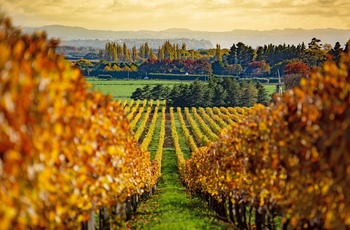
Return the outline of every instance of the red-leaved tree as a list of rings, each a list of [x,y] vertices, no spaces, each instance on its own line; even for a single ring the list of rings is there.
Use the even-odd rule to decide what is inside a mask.
[[[310,75],[311,71],[310,72],[310,67],[306,64],[302,62],[298,61],[300,62],[295,62],[287,64],[284,69],[284,73],[287,75],[292,74],[300,74],[304,77],[306,77]]]

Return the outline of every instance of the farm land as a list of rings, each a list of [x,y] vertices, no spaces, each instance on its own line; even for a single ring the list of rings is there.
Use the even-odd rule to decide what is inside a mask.
[[[155,59],[156,54],[144,45],[142,57],[138,56],[136,47],[130,53],[125,45],[107,44],[105,53],[99,52],[100,56],[109,58],[93,65],[85,60],[80,61],[81,71],[55,52],[57,41],[48,41],[45,34],[39,33],[28,36],[12,25],[9,19],[1,15],[0,100],[0,221],[4,229],[213,229],[350,229],[350,223],[350,159],[349,155],[350,99],[350,51],[336,44],[337,50],[321,47],[319,39],[313,38],[310,44],[270,46],[252,48],[240,42],[223,52],[219,44],[209,52],[194,52],[167,42],[160,49],[159,60]],[[92,87],[88,89],[85,84],[87,78],[81,73],[99,73],[100,78],[107,78],[128,76],[133,72],[167,78],[174,73],[185,78],[210,73],[235,76],[265,76],[280,68],[290,77],[284,79],[284,90],[265,103],[254,103],[276,91],[276,86],[243,81],[238,84],[228,79],[209,78],[209,83],[187,81],[188,87],[180,81],[140,80],[87,80]],[[195,96],[200,93],[201,99],[211,97],[210,103],[221,100],[211,106],[170,106],[166,100],[130,99],[136,89],[149,85],[168,85],[185,93],[179,96]],[[226,84],[236,91],[239,87],[239,100],[246,100],[250,106],[220,106],[236,95],[231,93],[222,98]],[[118,60],[144,61],[141,65],[132,62],[124,63]],[[200,55],[207,57],[211,64],[202,59],[195,59]],[[159,67],[172,66],[166,70]]]

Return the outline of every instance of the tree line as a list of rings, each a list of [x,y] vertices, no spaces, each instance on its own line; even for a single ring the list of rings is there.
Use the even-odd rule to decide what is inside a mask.
[[[208,52],[204,53],[197,50],[187,50],[187,46],[185,42],[181,46],[178,44],[173,44],[168,40],[163,43],[163,45],[158,47],[158,49],[154,50],[149,46],[148,42],[142,43],[138,49],[135,44],[130,50],[127,46],[125,42],[122,45],[118,43],[114,42],[110,42],[106,43],[104,51],[100,50],[99,53],[99,58],[109,61],[118,62],[132,62],[141,63],[149,59],[164,60],[162,59],[179,60],[196,60],[201,59],[209,61],[215,59],[216,53],[215,51],[210,49]]]
[[[254,48],[241,42],[234,44],[228,49],[222,49],[218,43],[215,48],[207,50],[187,50],[186,44],[172,44],[168,41],[155,50],[149,47],[147,42],[143,44],[138,48],[134,45],[130,50],[125,43],[121,45],[117,43],[107,43],[104,51],[100,51],[99,57],[107,62],[103,62],[104,68],[96,67],[91,64],[87,65],[87,60],[77,61],[77,66],[81,68],[85,73],[92,69],[102,71],[137,71],[142,77],[144,73],[196,74],[211,75],[228,75],[244,77],[267,77],[288,74],[301,74],[305,76],[309,75],[312,68],[322,66],[325,61],[330,57],[338,63],[340,57],[348,48],[347,43],[343,48],[338,41],[333,47],[329,44],[322,44],[320,39],[314,38],[306,45],[303,43],[296,45],[285,45],[287,44],[276,45],[270,44]],[[128,69],[118,68],[119,63],[133,63],[134,68],[130,70]]]
[[[137,88],[132,94],[131,98],[135,100],[142,99],[167,100],[168,105],[176,107],[210,107],[215,106],[219,107],[221,106],[232,107],[236,106],[249,107],[256,103],[260,103],[266,105],[269,103],[270,98],[266,90],[261,83],[252,81],[241,81],[239,82],[233,78],[222,78],[210,77],[208,84],[200,81],[195,81],[189,84],[182,83],[176,84],[171,88],[171,87],[160,84],[151,87],[151,85],[146,85],[142,88]]]
[[[298,69],[294,69],[294,73],[289,67],[289,72],[285,74],[286,66],[290,64],[305,65],[310,68],[322,66],[329,56],[338,63],[340,56],[349,48],[347,43],[343,49],[338,41],[333,47],[329,44],[322,45],[320,39],[314,38],[306,45],[303,43],[296,45],[285,45],[287,44],[278,45],[268,44],[270,45],[259,46],[255,49],[241,42],[232,45],[228,53],[225,53],[222,58],[216,61],[212,65],[213,74],[228,74],[251,76],[276,76],[279,72],[281,75],[288,74],[299,74]]]

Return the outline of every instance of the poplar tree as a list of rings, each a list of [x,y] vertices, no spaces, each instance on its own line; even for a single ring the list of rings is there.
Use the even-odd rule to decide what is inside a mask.
[[[144,46],[144,56],[145,58],[149,58],[149,55],[148,57],[150,48],[147,41]]]
[[[221,48],[220,44],[216,44],[215,56],[215,60],[220,61],[222,61]]]
[[[146,56],[145,51],[145,47],[143,43],[140,47],[140,56],[141,58],[145,58]]]
[[[150,48],[148,56],[148,58],[155,59],[157,59],[157,57],[154,53],[152,48]]]
[[[119,44],[116,44],[117,54],[118,58],[121,59],[123,55],[122,48],[123,47]]]
[[[138,52],[135,44],[132,48],[132,58],[133,62],[134,62],[138,61],[139,57]]]
[[[164,49],[163,47],[159,47],[158,52],[158,60],[163,60],[165,58]]]

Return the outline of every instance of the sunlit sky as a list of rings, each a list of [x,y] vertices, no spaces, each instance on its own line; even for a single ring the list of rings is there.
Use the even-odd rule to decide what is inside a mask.
[[[15,24],[24,27],[37,27],[48,25],[80,26],[90,29],[113,30],[117,31],[124,30],[151,30],[158,31],[173,28],[185,28],[193,30],[212,31],[230,31],[236,29],[267,30],[275,29],[296,28],[310,29],[319,28],[327,28],[350,29],[350,0],[0,0],[0,10],[10,16]]]

